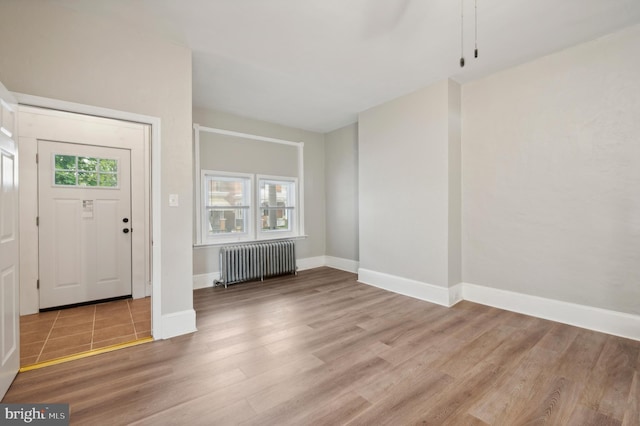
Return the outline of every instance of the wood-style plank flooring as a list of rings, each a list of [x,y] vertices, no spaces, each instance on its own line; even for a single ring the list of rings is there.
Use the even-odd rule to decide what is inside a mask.
[[[640,425],[640,342],[594,332],[468,302],[445,308],[357,283],[355,275],[327,268],[320,268],[291,276],[222,288],[198,290],[193,294],[199,332],[20,374],[2,402],[70,403],[72,424],[103,425],[139,424],[144,425],[384,425],[426,424],[441,425],[519,425],[544,423],[554,425]]]

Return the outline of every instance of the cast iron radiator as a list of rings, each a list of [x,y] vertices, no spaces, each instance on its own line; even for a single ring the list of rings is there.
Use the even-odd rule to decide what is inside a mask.
[[[295,246],[293,240],[283,240],[279,241],[225,246],[221,247],[219,254],[221,275],[220,280],[216,281],[214,285],[224,284],[225,288],[230,284],[257,279],[263,280],[268,277],[290,273],[296,275],[296,267]]]

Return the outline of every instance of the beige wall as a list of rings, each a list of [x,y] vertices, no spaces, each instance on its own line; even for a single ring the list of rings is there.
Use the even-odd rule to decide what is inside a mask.
[[[359,260],[358,245],[358,124],[353,124],[336,130],[325,135],[326,162],[325,166],[326,186],[326,254],[333,257],[355,261]]]
[[[463,281],[475,284],[633,314],[640,314],[640,71],[640,25],[558,53],[463,86]]]
[[[298,142],[304,142],[304,155],[305,231],[308,237],[296,242],[296,258],[301,259],[325,255],[325,178],[324,174],[325,162],[324,135],[316,133],[243,117],[218,111],[193,108],[193,121],[201,126],[210,127]],[[193,275],[200,275],[218,272],[218,247],[199,247],[193,249]],[[201,158],[201,162],[207,162]]]
[[[49,1],[12,1],[0,3],[0,79],[11,91],[158,117],[161,119],[162,157],[161,173],[162,187],[162,258],[154,260],[162,263],[162,315],[192,310],[192,232],[191,84],[191,54],[189,49],[147,35],[134,28],[123,26],[109,20],[70,10]],[[168,208],[168,194],[179,194],[180,207]]]
[[[456,83],[445,80],[413,93],[399,98],[361,113],[359,119],[359,238],[360,268],[439,287],[450,287],[450,265],[459,263],[459,253],[452,260],[449,246],[452,229],[460,225],[450,219],[449,198],[460,191],[450,188],[451,179],[459,170],[459,165],[452,165],[459,157],[459,136],[454,135],[450,138],[451,128],[459,119],[449,117],[451,110],[459,110],[459,88]],[[459,202],[454,200],[451,205],[455,207]],[[451,279],[457,279],[455,271]]]
[[[449,79],[448,87],[448,192],[448,285],[452,286],[462,282],[462,241],[461,236],[462,182],[462,165],[461,160],[462,156],[461,137],[461,85]]]
[[[271,143],[234,136],[224,135],[208,132],[200,132],[199,136],[200,144],[200,168],[206,170],[278,176],[298,177],[298,147],[287,145]]]

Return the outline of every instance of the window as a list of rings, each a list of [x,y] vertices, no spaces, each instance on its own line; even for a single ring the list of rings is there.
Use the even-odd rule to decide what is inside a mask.
[[[266,238],[280,237],[296,235],[296,190],[297,182],[295,178],[287,178],[263,176],[258,176],[258,206],[260,212],[258,230],[259,235]]]
[[[54,186],[114,188],[118,188],[118,160],[114,159],[106,159],[91,157],[55,154],[54,157]]]
[[[203,170],[201,178],[202,186],[201,240],[203,244],[211,244],[270,239],[286,238],[298,235],[297,178],[281,177]],[[254,182],[258,183],[254,192]]]
[[[257,241],[304,237],[305,232],[304,221],[304,143],[238,132],[225,129],[208,128],[194,123],[194,172],[195,204],[194,214],[196,227],[194,247],[249,241]]]
[[[203,242],[232,241],[242,241],[252,238],[251,221],[251,206],[252,176],[246,174],[203,171],[202,175],[204,213],[203,211],[202,236]]]

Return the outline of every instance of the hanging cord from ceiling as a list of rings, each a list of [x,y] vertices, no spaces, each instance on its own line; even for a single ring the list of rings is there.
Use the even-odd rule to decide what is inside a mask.
[[[461,0],[461,48],[460,67],[465,67],[464,48],[464,0]],[[478,58],[478,41],[477,8],[477,0],[474,0],[474,57]]]
[[[460,67],[464,67],[465,65],[464,52],[464,0],[461,0],[461,52],[460,63]]]
[[[475,23],[475,40],[474,38],[475,44],[474,57],[477,58],[478,58],[478,49],[477,38],[478,40],[477,33],[478,26],[477,23],[477,0],[474,0]]]

